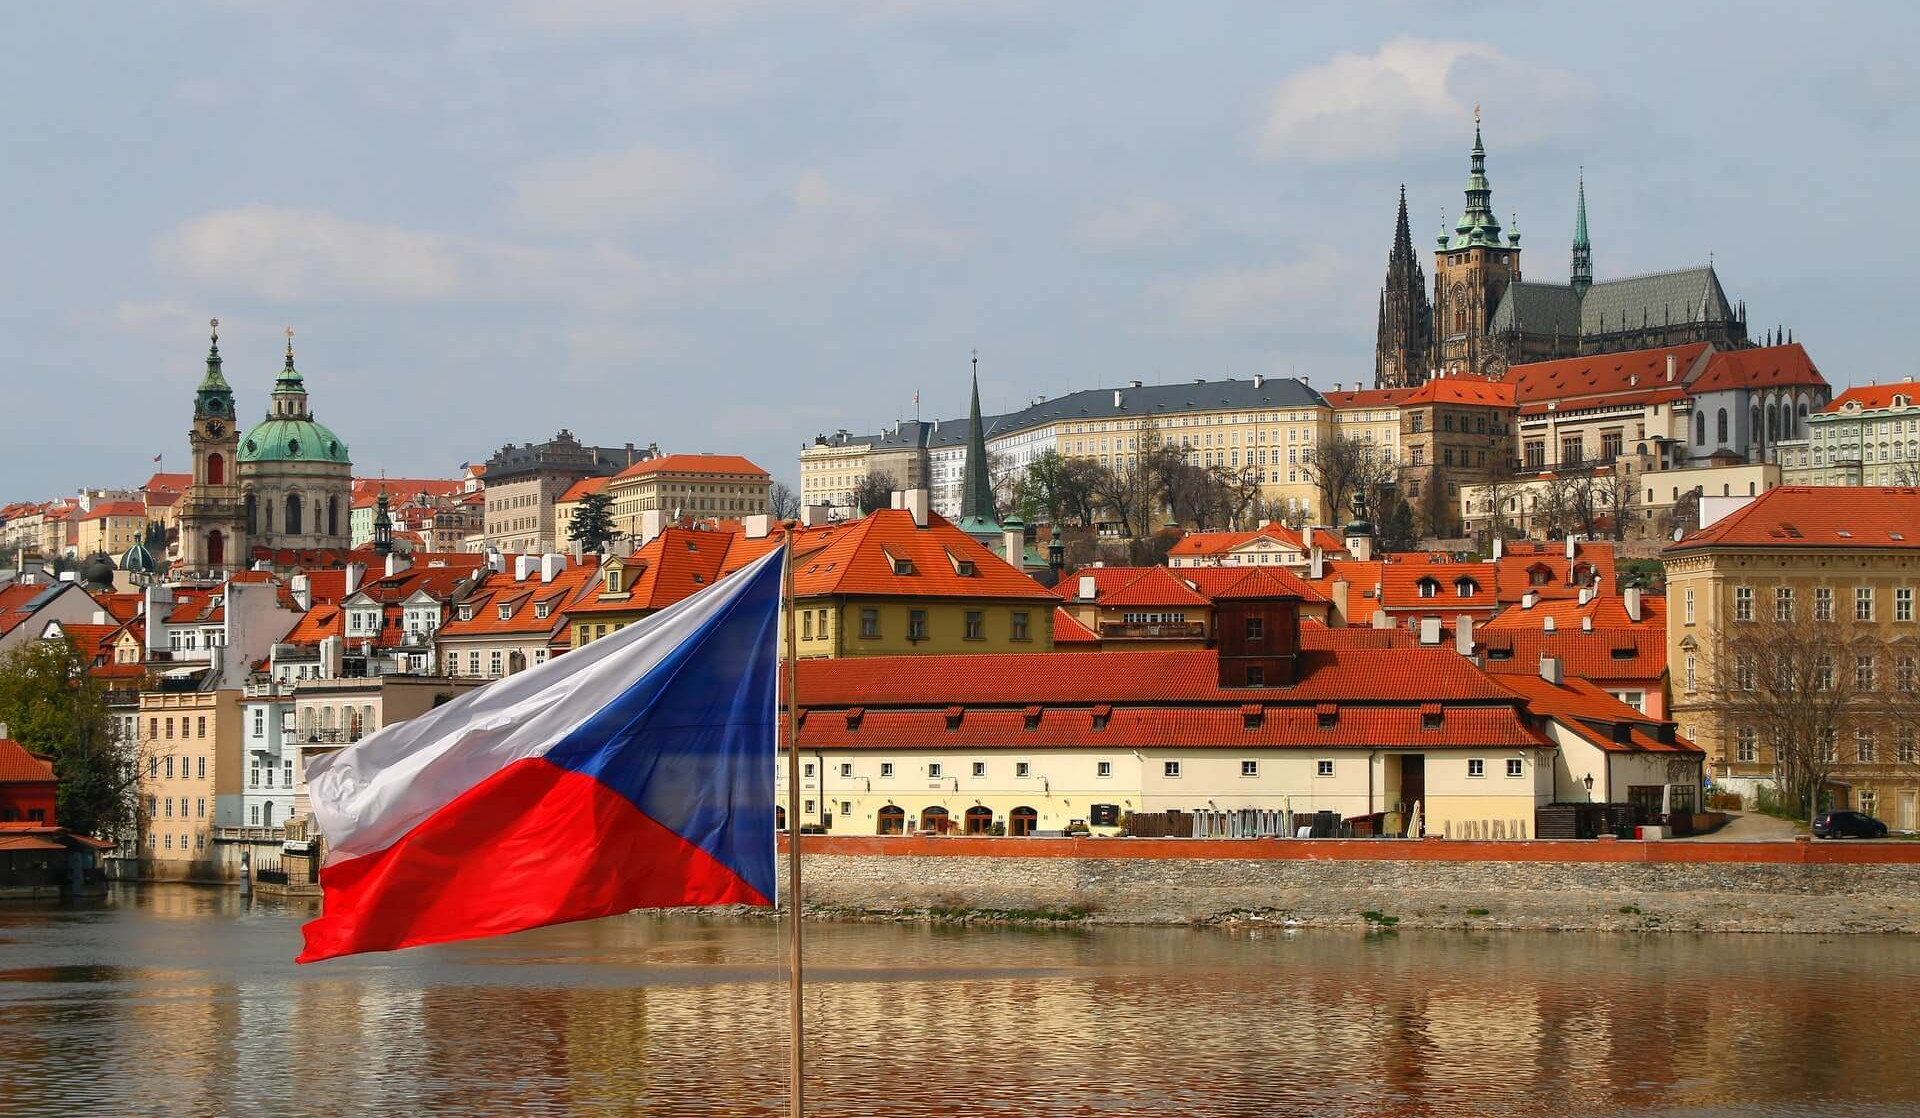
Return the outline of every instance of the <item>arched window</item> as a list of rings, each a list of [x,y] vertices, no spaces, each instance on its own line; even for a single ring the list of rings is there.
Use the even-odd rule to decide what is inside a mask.
[[[933,806],[924,809],[920,822],[920,829],[924,831],[931,831],[944,834],[950,828],[950,814],[944,807]]]
[[[1763,434],[1762,421],[1762,415],[1760,405],[1756,402],[1750,407],[1750,424],[1747,439],[1748,443],[1758,443],[1761,439]]]
[[[337,497],[329,496],[327,500],[327,534],[332,537],[339,534]]]
[[[1471,578],[1462,577],[1455,582],[1457,597],[1468,598],[1475,596],[1479,589],[1477,583]]]
[[[285,532],[290,535],[299,535],[302,531],[302,499],[297,493],[288,495],[285,500]]]
[[[225,460],[222,454],[216,452],[208,455],[205,465],[206,480],[208,484],[215,485],[225,484]]]
[[[1437,597],[1439,590],[1439,584],[1437,580],[1430,578],[1423,578],[1417,583],[1419,597],[1424,598]]]
[[[970,835],[985,835],[990,832],[993,819],[992,809],[982,806],[967,808],[964,814],[964,833]]]
[[[1704,411],[1696,414],[1696,445],[1704,446],[1706,439],[1706,417]]]
[[[1009,814],[1008,834],[1017,837],[1032,836],[1037,829],[1038,812],[1031,807],[1021,806],[1013,809]]]
[[[245,530],[250,537],[258,533],[257,521],[257,502],[253,493],[247,492],[244,498]]]
[[[879,809],[877,833],[883,835],[894,835],[905,834],[905,810],[897,806],[889,805]]]
[[[262,825],[271,828],[274,824],[273,814],[274,810],[274,805],[270,800],[262,806]]]
[[[1805,438],[1808,434],[1808,423],[1809,405],[1803,401],[1798,404],[1797,415],[1798,421],[1795,434],[1795,438]]]
[[[1769,443],[1777,441],[1779,437],[1779,410],[1777,404],[1770,402],[1767,407],[1767,438]]]
[[[1717,415],[1717,424],[1716,441],[1723,445],[1729,443],[1729,415],[1727,409],[1720,408]]]
[[[208,532],[206,538],[206,561],[209,566],[221,566],[226,562],[225,551],[226,541],[223,533],[216,529]]]

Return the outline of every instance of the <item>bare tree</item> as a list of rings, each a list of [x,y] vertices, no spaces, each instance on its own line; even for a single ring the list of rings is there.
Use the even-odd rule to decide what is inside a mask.
[[[1610,473],[1592,478],[1589,487],[1589,504],[1594,514],[1595,523],[1605,519],[1609,524],[1613,541],[1624,541],[1627,527],[1633,519],[1638,500],[1637,481],[1623,471],[1618,463]]]
[[[877,510],[891,507],[892,494],[899,489],[899,483],[891,473],[882,471],[867,474],[853,488],[852,499],[858,513],[863,515]]]
[[[1095,514],[1094,483],[1099,470],[1097,463],[1087,459],[1063,457],[1053,449],[1036,456],[1018,481],[1019,503],[1056,525],[1073,523],[1091,527]]]
[[[1509,458],[1499,454],[1485,471],[1481,485],[1481,495],[1486,505],[1488,538],[1512,538],[1525,534],[1517,526],[1515,514],[1521,512],[1520,506],[1525,490],[1523,479]]]
[[[1138,427],[1136,449],[1123,456],[1116,455],[1112,467],[1097,467],[1091,478],[1092,495],[1102,510],[1116,521],[1123,535],[1135,538],[1150,533],[1163,503],[1163,476],[1171,464],[1183,460],[1178,447],[1162,445],[1157,424],[1147,419]]]
[[[1330,516],[1338,519],[1346,508],[1350,497],[1355,491],[1390,484],[1393,479],[1390,465],[1378,457],[1372,444],[1349,435],[1340,435],[1307,449],[1303,456],[1303,466],[1308,477],[1319,491]]]
[[[776,481],[771,485],[768,495],[769,513],[777,520],[791,520],[798,517],[800,510],[800,499],[792,488],[783,482]]]

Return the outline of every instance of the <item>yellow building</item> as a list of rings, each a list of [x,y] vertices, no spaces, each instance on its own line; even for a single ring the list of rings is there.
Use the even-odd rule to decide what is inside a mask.
[[[138,776],[138,855],[145,875],[165,878],[216,877],[212,829],[221,822],[220,809],[224,802],[236,818],[225,821],[237,825],[241,782],[241,692],[234,690],[192,691],[143,691],[139,701]]]
[[[146,506],[140,502],[118,501],[95,502],[87,511],[75,514],[75,553],[81,556],[104,554],[116,560],[128,549],[143,539],[146,527]]]
[[[1920,694],[1920,619],[1914,599],[1920,592],[1920,491],[1910,488],[1781,486],[1666,549],[1668,652],[1673,694],[1672,715],[1686,735],[1707,747],[1717,784],[1749,795],[1773,778],[1774,753],[1766,727],[1748,712],[1740,692],[1766,689],[1725,647],[1747,626],[1833,622],[1847,646],[1825,670],[1844,674],[1851,685],[1846,729],[1834,743],[1834,803],[1874,814],[1897,830],[1920,830],[1920,743],[1916,743],[1915,695]]]
[[[611,497],[615,528],[623,535],[640,536],[642,514],[650,511],[670,517],[735,518],[767,513],[771,476],[752,462],[735,455],[693,454],[671,454],[638,461],[610,479],[604,491]]]
[[[611,479],[603,476],[586,478],[574,483],[556,501],[554,507],[554,535],[556,547],[564,551],[572,551],[575,546],[570,535],[575,513],[587,496],[604,492]]]

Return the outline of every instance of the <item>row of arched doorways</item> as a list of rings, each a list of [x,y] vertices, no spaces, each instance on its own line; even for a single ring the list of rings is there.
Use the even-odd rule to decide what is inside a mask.
[[[935,805],[924,808],[917,817],[919,833],[985,835],[992,834],[997,821],[992,809],[978,805],[965,809],[957,822],[947,808]],[[1005,835],[1020,837],[1033,835],[1037,831],[1038,811],[1028,806],[1012,808],[1002,822]],[[890,804],[878,809],[876,833],[880,835],[902,835],[908,832],[909,816],[904,808]],[[776,807],[776,827],[781,830],[786,830],[786,815],[784,807]]]

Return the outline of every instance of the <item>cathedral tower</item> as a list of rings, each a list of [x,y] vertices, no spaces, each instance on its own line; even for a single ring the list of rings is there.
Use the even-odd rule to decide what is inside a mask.
[[[1571,252],[1571,268],[1570,283],[1576,295],[1582,298],[1593,283],[1592,256],[1584,194],[1584,173],[1582,167],[1577,194],[1576,220]]]
[[[1376,355],[1376,388],[1412,387],[1424,381],[1432,367],[1432,309],[1427,294],[1425,277],[1412,244],[1404,185],[1401,186],[1395,234],[1380,300]]]
[[[1509,284],[1521,279],[1518,230],[1501,239],[1501,227],[1491,207],[1491,189],[1485,168],[1485,151],[1476,107],[1475,136],[1466,191],[1466,207],[1450,236],[1443,226],[1437,245],[1433,306],[1439,365],[1449,372],[1494,373],[1501,357],[1488,338],[1489,323]]]
[[[243,511],[237,473],[238,432],[235,428],[233,391],[223,376],[215,318],[210,324],[213,331],[204,375],[195,392],[193,422],[189,435],[192,468],[191,479],[181,498],[177,513],[181,566],[186,572],[223,574],[244,567]]]

